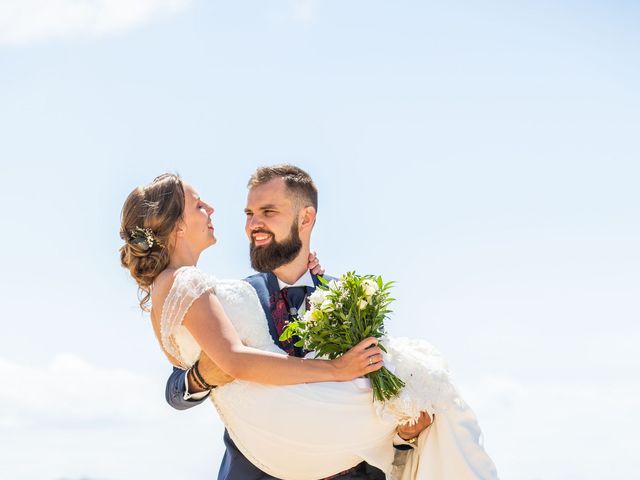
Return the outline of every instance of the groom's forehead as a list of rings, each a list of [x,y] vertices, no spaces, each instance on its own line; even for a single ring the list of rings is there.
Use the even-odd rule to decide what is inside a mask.
[[[252,206],[255,208],[264,208],[281,206],[292,202],[292,193],[287,187],[283,179],[274,179],[262,185],[257,185],[249,189],[247,199],[247,206]]]

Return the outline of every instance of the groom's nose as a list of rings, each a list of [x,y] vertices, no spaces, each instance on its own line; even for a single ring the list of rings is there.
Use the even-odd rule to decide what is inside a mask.
[[[258,228],[264,228],[264,224],[260,217],[256,215],[252,215],[248,220],[247,225],[249,229],[254,230]]]

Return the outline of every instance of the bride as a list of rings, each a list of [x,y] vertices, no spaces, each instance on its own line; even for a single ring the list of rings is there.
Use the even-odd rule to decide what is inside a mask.
[[[478,441],[480,433],[475,417],[450,382],[444,361],[427,342],[386,338],[387,353],[383,355],[374,337],[364,340],[336,360],[304,359],[288,356],[272,340],[262,307],[254,289],[244,281],[218,280],[201,272],[196,266],[200,253],[216,242],[210,217],[213,211],[198,195],[194,188],[174,175],[166,174],[157,178],[149,185],[136,188],[126,200],[122,211],[121,236],[126,243],[120,249],[122,265],[130,271],[142,294],[139,305],[146,309],[151,301],[151,318],[154,331],[170,363],[185,369],[191,367],[204,352],[231,380],[212,391],[211,398],[232,439],[243,454],[256,466],[273,477],[294,480],[317,480],[345,470],[363,461],[380,469],[390,479],[464,480],[497,478],[493,464]],[[359,377],[382,367],[383,362],[407,383],[400,396],[383,404],[373,403],[368,381]],[[416,448],[394,462],[393,439],[397,424],[415,421],[422,410],[433,414],[433,424],[418,440]],[[304,427],[305,438],[297,438],[280,427],[291,418]]]

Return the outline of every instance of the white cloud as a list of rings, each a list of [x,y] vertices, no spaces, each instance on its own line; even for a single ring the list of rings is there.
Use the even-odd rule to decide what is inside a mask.
[[[224,451],[222,436],[223,426],[210,402],[186,412],[173,410],[164,401],[164,378],[151,379],[143,375],[122,369],[96,367],[72,354],[58,354],[49,364],[42,366],[27,366],[0,358],[0,374],[3,384],[0,395],[0,477],[14,480],[53,479],[108,479],[131,480],[150,477],[159,480],[182,478],[214,478]],[[180,462],[178,456],[186,447],[192,458],[205,459],[200,462]]]
[[[182,10],[189,5],[190,0],[3,0],[0,4],[0,44],[26,44],[53,38],[100,35],[127,29],[138,25],[157,15],[168,14]]]
[[[640,381],[608,380],[588,382],[567,378],[563,381],[545,380],[524,382],[505,376],[493,376],[460,385],[464,397],[473,408],[483,429],[487,450],[494,460],[501,478],[517,480],[562,480],[570,478],[593,479],[606,478],[618,480],[632,477],[640,466],[640,461],[633,455],[635,430],[631,426],[640,427]],[[613,464],[619,468],[614,475],[610,470]]]
[[[46,366],[27,366],[0,359],[0,376],[5,387],[0,390],[0,461],[16,480],[29,480],[33,478],[81,478],[89,473],[98,478],[134,479],[146,475],[143,470],[153,466],[154,479],[175,478],[186,468],[193,478],[213,478],[223,451],[221,436],[222,426],[210,404],[185,412],[176,412],[166,406],[162,398],[163,378],[156,381],[126,370],[95,367],[74,355],[60,353]],[[565,480],[569,478],[622,480],[633,476],[640,466],[635,454],[634,429],[640,426],[640,381],[625,379],[603,379],[591,382],[569,378],[528,381],[504,375],[494,375],[459,383],[461,392],[476,413],[485,435],[487,450],[495,461],[502,478],[513,480]],[[188,439],[191,453],[209,461],[186,467],[171,460],[176,439]],[[40,458],[25,469],[29,458]],[[610,465],[617,465],[617,471],[612,474]]]
[[[162,386],[141,375],[126,370],[97,368],[70,354],[59,354],[47,366],[39,367],[24,366],[0,359],[0,375],[6,387],[0,390],[0,430],[5,429],[57,426],[65,425],[83,428],[145,422],[163,417]]]

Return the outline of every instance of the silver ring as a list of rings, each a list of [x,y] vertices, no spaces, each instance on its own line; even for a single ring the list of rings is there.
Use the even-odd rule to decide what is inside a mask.
[[[373,364],[372,359],[370,356],[368,360],[369,360],[369,365],[372,365]]]

